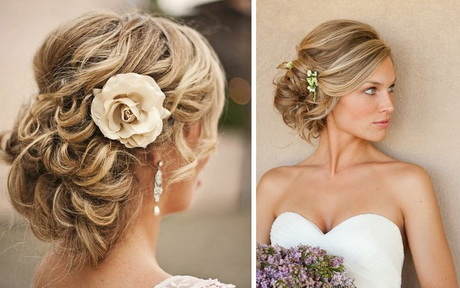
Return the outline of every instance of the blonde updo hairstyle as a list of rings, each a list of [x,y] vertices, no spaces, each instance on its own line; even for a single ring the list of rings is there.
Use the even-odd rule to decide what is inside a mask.
[[[298,58],[292,61],[292,66],[289,70],[286,62],[277,67],[287,69],[285,73],[273,81],[276,87],[274,101],[275,108],[280,112],[285,123],[290,127],[296,130],[302,138],[309,142],[314,138],[318,137],[320,132],[326,125],[326,117],[338,102],[340,97],[349,93],[358,88],[377,68],[382,61],[391,55],[391,50],[383,41],[374,28],[369,25],[357,21],[345,20],[332,20],[321,24],[306,35],[297,47]],[[317,95],[315,101],[313,94],[307,90],[308,84],[306,80],[308,70],[318,71],[318,87],[316,91]]]
[[[166,19],[139,13],[133,13],[123,16],[112,13],[88,13],[62,26],[48,36],[34,58],[35,77],[39,88],[38,94],[18,118],[10,137],[3,152],[4,158],[12,164],[8,180],[8,188],[13,205],[28,221],[34,234],[41,240],[55,243],[57,251],[64,252],[68,260],[68,271],[75,272],[89,265],[95,266],[106,258],[112,247],[119,242],[137,214],[143,197],[137,186],[135,171],[139,165],[154,165],[144,159],[152,159],[152,151],[158,147],[167,147],[179,155],[185,164],[174,173],[168,182],[173,183],[186,179],[192,175],[199,159],[213,149],[217,140],[217,125],[224,103],[224,75],[217,57],[204,38],[194,30]],[[151,76],[166,95],[164,106],[172,115],[164,121],[163,131],[155,141],[145,149],[141,148],[129,149],[119,142],[105,138],[91,118],[90,111],[94,88],[101,88],[112,75],[131,72]],[[198,147],[189,147],[185,135],[188,126],[200,122],[201,132]]]

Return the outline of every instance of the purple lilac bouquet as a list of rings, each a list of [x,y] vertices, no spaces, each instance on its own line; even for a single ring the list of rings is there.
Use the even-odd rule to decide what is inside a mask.
[[[351,288],[356,287],[354,284],[354,279],[347,276],[345,267],[343,265],[343,258],[327,254],[325,250],[304,245],[300,245],[292,248],[284,248],[277,245],[274,246],[262,244],[257,244],[257,261],[256,284],[256,288]]]

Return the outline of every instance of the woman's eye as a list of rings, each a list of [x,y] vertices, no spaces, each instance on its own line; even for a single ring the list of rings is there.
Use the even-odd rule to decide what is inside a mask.
[[[394,89],[395,85],[393,85],[388,88],[388,92],[393,93],[394,91]]]
[[[366,90],[365,89],[365,94],[371,95],[375,95],[376,93],[376,88],[372,87],[374,88],[370,88]]]

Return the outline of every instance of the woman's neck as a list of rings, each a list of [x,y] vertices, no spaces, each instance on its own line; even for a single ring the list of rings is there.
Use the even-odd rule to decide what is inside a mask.
[[[156,249],[161,218],[161,217],[153,215],[153,211],[141,212],[138,219],[127,232],[126,237],[116,246],[102,265],[107,264],[109,269],[119,270],[118,268],[128,271],[140,271],[144,270],[152,275],[156,275],[162,279],[164,279],[169,275],[161,269],[157,261],[156,254]]]
[[[152,286],[171,276],[159,267],[156,257],[156,247],[161,217],[154,216],[152,211],[142,211],[138,218],[127,232],[125,237],[117,244],[112,249],[107,258],[96,267],[88,267],[75,274],[67,274],[65,271],[66,257],[60,253],[52,253],[45,258],[35,276],[35,287],[87,287],[92,286],[97,283],[101,287],[108,287],[123,286],[124,283],[135,283],[134,287],[145,287]]]
[[[327,169],[330,176],[334,176],[342,170],[357,164],[369,161],[377,150],[368,141],[345,132],[332,128],[324,127],[320,134],[318,148],[313,154],[310,159]]]

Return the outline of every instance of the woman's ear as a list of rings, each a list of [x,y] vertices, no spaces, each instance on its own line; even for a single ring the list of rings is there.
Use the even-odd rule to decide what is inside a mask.
[[[166,156],[167,152],[161,149],[156,148],[156,149],[153,150],[151,155],[153,159],[151,159],[151,165],[156,168],[158,167],[158,163],[161,161],[163,161],[164,163]]]
[[[185,139],[190,147],[196,147],[200,138],[201,134],[201,123],[197,122],[189,124],[187,124],[184,130]]]

